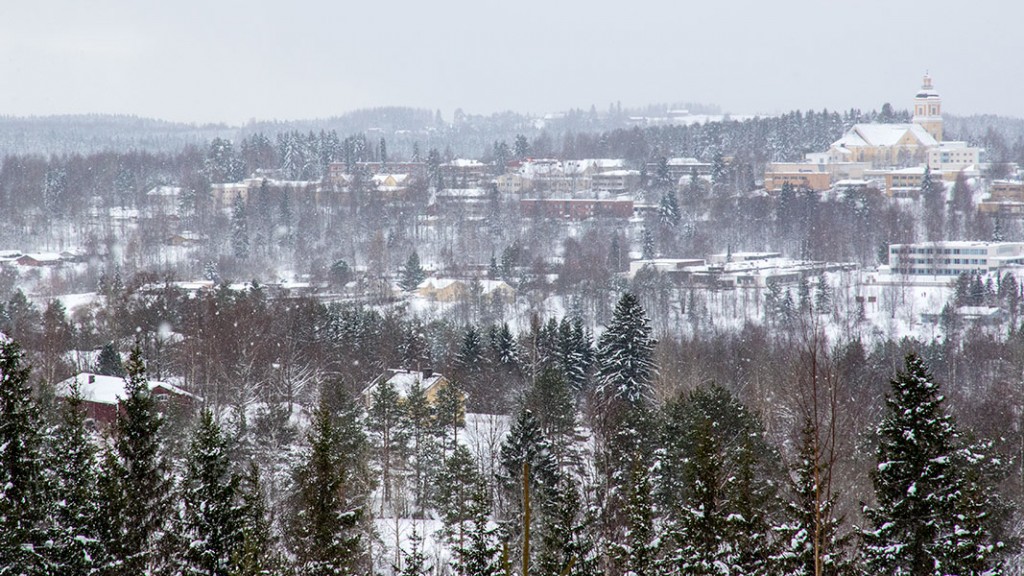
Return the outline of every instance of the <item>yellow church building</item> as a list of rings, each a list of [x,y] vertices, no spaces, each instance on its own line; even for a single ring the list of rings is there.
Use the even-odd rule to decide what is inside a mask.
[[[928,152],[942,143],[943,122],[940,96],[934,89],[930,76],[925,75],[921,88],[914,96],[912,123],[891,124],[871,123],[855,124],[838,140],[832,144],[828,153],[830,163],[859,162],[870,163],[873,167],[896,166],[913,166],[928,162]]]

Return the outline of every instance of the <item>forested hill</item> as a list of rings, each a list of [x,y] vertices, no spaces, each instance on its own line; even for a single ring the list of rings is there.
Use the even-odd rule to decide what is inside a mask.
[[[124,115],[89,114],[36,117],[20,117],[0,116],[0,155],[23,154],[82,154],[101,151],[122,151],[136,150],[159,151],[176,151],[189,144],[203,144],[216,137],[233,137],[235,130],[225,125],[197,125]]]

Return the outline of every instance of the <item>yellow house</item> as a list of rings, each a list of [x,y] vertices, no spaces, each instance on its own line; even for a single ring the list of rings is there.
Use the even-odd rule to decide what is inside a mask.
[[[441,390],[450,385],[450,381],[442,375],[429,370],[390,369],[374,379],[362,392],[364,403],[369,409],[373,403],[373,396],[382,383],[386,382],[391,385],[398,395],[400,402],[408,398],[414,387],[418,384],[423,391],[427,401],[432,405],[436,403]],[[466,395],[460,391],[459,396],[464,410]]]
[[[497,295],[508,302],[515,298],[515,290],[504,281],[490,280],[485,279],[481,280],[469,281],[447,278],[427,278],[417,288],[416,293],[421,296],[437,302],[452,302],[468,298],[472,295],[474,282],[478,283],[481,296],[493,297]]]

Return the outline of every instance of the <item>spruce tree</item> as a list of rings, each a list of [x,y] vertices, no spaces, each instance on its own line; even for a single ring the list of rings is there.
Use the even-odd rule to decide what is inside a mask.
[[[632,294],[626,293],[620,299],[610,324],[598,343],[596,357],[597,371],[595,397],[597,404],[594,411],[597,420],[592,424],[597,442],[595,461],[599,475],[598,496],[602,510],[601,520],[603,536],[610,545],[622,545],[623,528],[629,519],[625,513],[630,487],[630,470],[638,458],[649,464],[651,423],[650,408],[655,367],[653,360],[654,340],[643,308]]]
[[[635,576],[654,576],[658,573],[659,537],[656,532],[652,494],[649,472],[645,462],[639,457],[634,460],[630,473],[630,481],[626,505],[626,532],[623,544],[616,546],[615,551],[620,563],[625,569],[626,573]]]
[[[575,390],[584,390],[588,385],[593,357],[591,337],[588,331],[584,329],[582,318],[577,315],[571,319],[564,316],[558,326],[558,353],[562,369]]]
[[[419,257],[415,249],[408,258],[401,272],[401,276],[399,284],[402,289],[408,292],[414,291],[425,278],[426,274],[421,265]]]
[[[250,247],[250,240],[248,230],[248,221],[245,202],[239,193],[235,198],[233,202],[231,215],[232,237],[232,247],[235,258],[243,261],[249,257]]]
[[[669,188],[664,191],[661,198],[658,209],[659,219],[661,224],[669,227],[678,225],[681,220],[681,214],[676,193],[673,189]]]
[[[342,429],[322,401],[313,414],[307,438],[309,445],[303,460],[294,471],[289,534],[297,569],[302,573],[314,576],[337,576],[363,573],[367,565],[367,556],[360,524],[363,520],[365,503],[354,475],[355,468],[349,465],[350,454],[343,452],[347,440],[342,434]]]
[[[598,394],[607,399],[616,398],[633,405],[650,401],[656,368],[653,359],[655,342],[645,311],[632,293],[625,293],[618,302],[611,322],[599,340],[596,357],[598,370],[597,379]]]
[[[232,562],[233,566],[232,576],[263,576],[277,573],[283,565],[276,548],[276,540],[272,529],[258,466],[251,462],[249,468],[240,485],[241,502],[240,527],[241,541]]]
[[[467,375],[474,374],[480,371],[482,362],[484,358],[484,352],[483,345],[479,331],[473,325],[467,325],[463,334],[460,348],[456,355],[455,362],[461,374]]]
[[[534,415],[540,428],[550,445],[550,450],[559,470],[563,470],[569,465],[577,462],[575,447],[577,423],[576,405],[572,393],[561,372],[555,368],[549,367],[544,369],[529,390],[525,400],[525,405]]]
[[[599,561],[592,533],[592,518],[588,517],[575,480],[567,475],[561,475],[557,486],[539,504],[540,513],[535,523],[538,540],[532,565],[536,568],[536,574],[562,574],[567,566],[572,565],[569,576],[596,576],[601,573],[598,566]]]
[[[496,530],[490,523],[491,500],[485,482],[478,469],[476,461],[465,446],[459,444],[445,463],[435,479],[435,502],[444,524],[443,533],[454,553],[455,573],[465,576],[487,575],[498,574],[499,568]]]
[[[102,375],[124,377],[124,369],[121,357],[112,342],[103,346],[98,356],[97,361],[96,372]]]
[[[487,487],[482,481],[472,485],[466,508],[468,516],[467,524],[461,543],[454,547],[456,571],[463,576],[496,576],[501,573],[501,565],[495,528],[490,523],[490,500],[487,495]]]
[[[39,410],[32,396],[29,382],[30,368],[23,363],[24,355],[17,343],[0,334],[0,575],[44,574],[41,553],[44,542],[41,524],[44,498]]]
[[[864,531],[864,552],[870,569],[877,573],[902,575],[945,574],[989,574],[999,570],[997,558],[1004,545],[995,537],[998,506],[983,470],[989,461],[984,452],[965,444],[951,417],[945,413],[943,396],[920,357],[911,354],[906,357],[904,370],[890,381],[891,391],[886,400],[887,414],[878,428],[877,466],[871,473],[877,505],[864,511],[873,528]]]
[[[551,453],[549,445],[531,411],[525,408],[518,415],[500,449],[498,478],[504,497],[505,509],[501,511],[504,539],[509,542],[510,556],[522,559],[523,549],[523,524],[527,513],[524,497],[524,483],[528,483],[528,487],[531,498],[530,514],[534,519],[542,517],[546,502],[557,488],[558,478],[557,464]],[[535,549],[538,544],[539,533],[535,531],[531,533],[530,546]],[[524,479],[524,469],[529,471]]]
[[[153,568],[159,559],[154,557],[158,539],[166,527],[171,499],[171,484],[168,464],[161,446],[160,431],[163,421],[150,390],[140,347],[136,344],[132,349],[126,366],[125,395],[112,430],[113,444],[111,458],[105,459],[106,464],[101,470],[110,478],[100,481],[118,496],[111,501],[110,517],[114,537],[108,543],[111,549],[111,567],[119,574],[138,574]]]
[[[61,409],[61,419],[54,432],[48,456],[50,473],[49,487],[51,491],[48,532],[51,543],[47,555],[52,566],[60,566],[63,574],[70,576],[90,576],[104,563],[105,547],[100,532],[100,528],[106,505],[98,491],[98,470],[97,449],[85,423],[85,414],[79,385],[75,381]]]
[[[773,453],[764,440],[759,420],[727,391],[716,385],[673,399],[663,409],[662,450],[658,454],[657,498],[666,513],[665,523],[669,545],[664,564],[669,574],[718,575],[722,569],[739,574],[770,574],[769,559],[778,552],[772,548],[773,519],[777,505],[771,468]]]
[[[183,575],[226,576],[233,573],[235,559],[239,557],[243,541],[242,524],[242,508],[239,498],[239,477],[231,472],[227,441],[210,411],[206,409],[201,413],[187,456],[181,490],[181,536],[186,545],[183,551]]]
[[[401,576],[426,576],[432,572],[433,566],[428,563],[428,558],[423,548],[423,539],[414,526],[411,534],[409,538],[409,544],[410,550],[403,551],[402,560],[403,564],[400,571],[395,567],[397,573]]]

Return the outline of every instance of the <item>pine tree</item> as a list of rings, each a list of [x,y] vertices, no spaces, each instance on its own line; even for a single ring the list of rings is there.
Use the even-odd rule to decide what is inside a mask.
[[[239,477],[231,472],[226,439],[209,409],[203,409],[187,455],[181,490],[181,538],[187,544],[183,552],[183,575],[226,576],[233,573],[235,559],[239,557],[243,543],[242,522],[242,509],[239,499]]]
[[[425,278],[426,274],[421,265],[419,257],[415,249],[409,256],[401,272],[401,276],[399,284],[402,289],[408,292],[414,291]]]
[[[994,536],[996,503],[982,471],[987,459],[982,451],[964,445],[962,438],[943,406],[944,399],[921,359],[912,353],[906,357],[904,370],[891,380],[891,392],[886,401],[887,413],[878,429],[877,468],[871,472],[878,506],[864,510],[873,528],[864,531],[865,553],[869,568],[877,573],[901,575],[936,574],[993,574],[988,570],[998,570],[998,555],[1003,546]]]
[[[368,563],[360,526],[363,519],[365,505],[353,467],[349,465],[350,454],[343,452],[348,441],[343,435],[341,428],[323,402],[312,415],[308,437],[309,447],[301,464],[294,470],[289,535],[297,569],[304,574],[315,576],[336,576],[362,573]]]
[[[45,542],[41,524],[44,499],[39,410],[32,397],[29,382],[30,368],[23,363],[24,356],[18,344],[0,334],[0,575],[45,574],[40,553]]]
[[[618,302],[611,322],[599,340],[596,357],[598,369],[597,382],[597,392],[605,398],[616,398],[635,405],[649,400],[652,393],[651,389],[656,370],[653,360],[655,342],[646,314],[636,297],[630,293],[625,293]]]
[[[160,437],[162,419],[150,390],[140,348],[137,344],[132,348],[126,368],[125,393],[118,416],[113,426],[113,451],[102,472],[110,477],[100,484],[113,484],[118,497],[111,502],[110,518],[113,523],[114,538],[110,542],[112,568],[120,574],[139,574],[151,569],[158,559],[154,557],[158,538],[166,527],[172,488],[169,476],[169,465],[162,451]]]
[[[61,419],[54,433],[49,453],[50,487],[51,492],[48,533],[52,543],[46,553],[52,566],[61,566],[61,573],[69,576],[91,576],[104,563],[105,547],[100,534],[100,528],[106,505],[98,493],[98,469],[97,450],[85,423],[85,415],[80,388],[76,381],[61,408]]]

